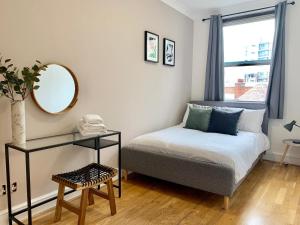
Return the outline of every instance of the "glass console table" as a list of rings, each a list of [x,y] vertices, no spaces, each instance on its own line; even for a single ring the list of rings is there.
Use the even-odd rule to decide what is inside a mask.
[[[38,207],[56,199],[58,197],[53,197],[38,203],[32,205],[31,199],[30,156],[31,153],[37,152],[68,145],[76,145],[96,150],[97,152],[97,163],[100,163],[100,149],[101,149],[113,146],[118,146],[118,185],[114,185],[115,188],[118,188],[119,196],[120,198],[121,196],[121,132],[109,130],[108,132],[100,135],[90,136],[83,136],[78,133],[72,133],[54,136],[40,138],[28,140],[25,144],[17,145],[10,143],[5,144],[5,151],[6,171],[7,185],[8,189],[7,193],[8,215],[9,225],[12,225],[12,222],[23,225],[23,223],[15,217],[21,214],[27,212],[28,216],[28,225],[32,225],[32,209]],[[10,168],[10,159],[9,154],[11,150],[23,152],[25,156],[26,176],[27,207],[23,209],[13,212],[12,209],[11,194],[9,190],[11,185]],[[114,136],[117,136],[117,140],[108,139]],[[72,190],[65,193],[65,195],[69,194],[75,191]]]

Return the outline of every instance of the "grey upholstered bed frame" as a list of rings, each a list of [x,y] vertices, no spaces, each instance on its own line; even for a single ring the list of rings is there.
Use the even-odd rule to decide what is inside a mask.
[[[122,150],[122,164],[123,169],[146,175],[175,183],[194,188],[206,191],[224,196],[225,208],[228,208],[229,202],[229,197],[231,197],[243,180],[236,184],[235,181],[235,172],[232,168],[211,162],[202,162],[179,158],[174,156],[168,156],[161,154],[153,153],[131,149],[125,146]],[[189,103],[211,106],[222,106],[252,109],[264,109],[266,105],[262,103],[236,102],[225,102],[203,101],[193,101]],[[268,116],[266,112],[262,126],[263,132],[267,135],[268,127]],[[262,155],[253,163],[252,168],[247,172],[249,173],[259,160]]]

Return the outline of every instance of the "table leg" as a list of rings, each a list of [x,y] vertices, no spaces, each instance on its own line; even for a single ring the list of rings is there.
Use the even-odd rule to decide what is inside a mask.
[[[283,165],[283,163],[287,153],[292,146],[291,146],[287,144],[285,148],[284,152],[280,161],[280,165]]]
[[[97,153],[97,163],[100,164],[100,150],[98,148]]]
[[[100,138],[96,138],[98,139],[95,139],[95,148],[97,151],[97,163],[100,164],[101,164],[100,155]],[[97,189],[100,190],[100,185],[98,185]],[[97,175],[100,177],[100,174]]]
[[[28,216],[28,225],[32,225],[32,216],[31,199],[31,186],[30,169],[30,160],[29,153],[27,152],[25,153],[26,163],[26,177],[27,193],[27,200]]]
[[[7,183],[7,197],[8,213],[8,217],[9,225],[12,225],[12,211],[11,198],[10,185],[11,187],[10,176],[10,167],[9,152],[9,148],[6,144],[5,147],[5,152],[6,168],[6,177]]]
[[[119,140],[118,149],[118,183],[119,189],[118,187],[119,194],[119,198],[121,198],[121,193],[122,189],[121,185],[123,184],[121,184],[122,180],[122,172],[121,157],[121,134],[118,135]]]
[[[97,152],[97,163],[100,164],[100,138],[96,138],[95,141],[95,149]]]

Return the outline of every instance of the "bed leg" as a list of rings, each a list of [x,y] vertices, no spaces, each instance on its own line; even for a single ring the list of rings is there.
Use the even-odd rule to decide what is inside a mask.
[[[125,169],[123,171],[123,176],[125,181],[129,180],[128,179],[128,171],[129,170]]]
[[[224,196],[224,209],[227,210],[229,209],[230,199],[228,196]]]

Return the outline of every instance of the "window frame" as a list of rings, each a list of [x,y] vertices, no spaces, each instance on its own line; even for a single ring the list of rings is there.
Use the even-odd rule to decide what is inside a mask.
[[[247,19],[253,19],[253,23],[255,21],[261,21],[266,20],[271,18],[275,18],[275,10],[268,10],[262,12],[254,13],[226,18],[223,19],[223,28],[226,26],[231,26],[228,24],[245,24],[250,22],[248,21],[247,23]],[[272,59],[250,60],[241,61],[237,61],[225,62],[225,58],[224,61],[224,71],[226,67],[236,67],[253,66],[270,65],[271,67],[271,63]],[[265,103],[266,99],[263,101],[244,101],[246,100],[241,101],[236,99],[228,100],[225,99],[225,79],[224,82],[224,101],[229,102],[235,102],[239,103],[246,102],[254,103],[256,102],[261,103]]]
[[[271,64],[271,60],[249,60],[245,61],[238,61],[228,62],[224,62],[224,67],[234,67],[251,66],[256,66],[265,65],[269,65]]]

